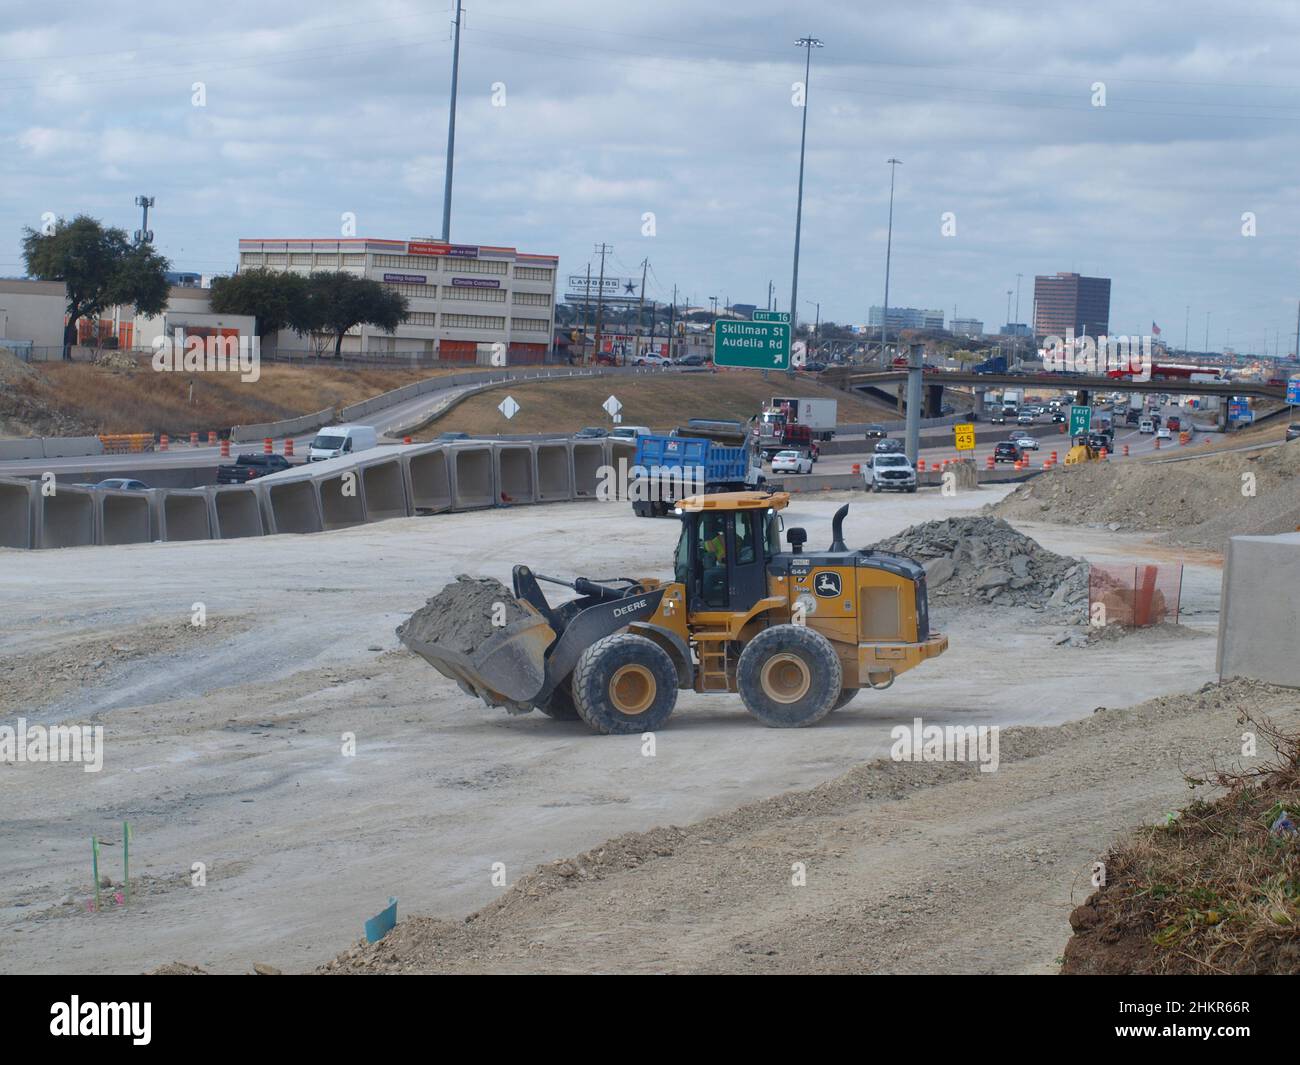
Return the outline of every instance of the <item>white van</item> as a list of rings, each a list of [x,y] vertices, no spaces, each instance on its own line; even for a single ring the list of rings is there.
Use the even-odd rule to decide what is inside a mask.
[[[370,449],[377,445],[377,432],[373,427],[361,425],[343,425],[321,428],[309,446],[308,455],[308,462],[330,459]]]
[[[1152,434],[1156,432],[1153,420],[1149,418],[1143,418],[1139,421],[1138,428],[1140,434]]]

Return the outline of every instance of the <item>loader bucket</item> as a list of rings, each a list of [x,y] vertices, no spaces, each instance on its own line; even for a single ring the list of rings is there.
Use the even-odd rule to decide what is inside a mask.
[[[458,682],[463,690],[476,695],[492,706],[511,705],[526,707],[541,690],[545,679],[546,651],[556,639],[556,633],[536,609],[526,602],[516,600],[528,616],[501,628],[469,655],[441,645],[418,640],[399,630],[399,637],[406,646],[445,676]]]

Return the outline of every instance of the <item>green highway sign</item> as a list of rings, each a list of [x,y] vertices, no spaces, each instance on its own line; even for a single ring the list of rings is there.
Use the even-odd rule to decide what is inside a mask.
[[[1072,405],[1070,412],[1069,432],[1071,437],[1087,433],[1090,429],[1091,424],[1092,410],[1091,406]]]
[[[720,319],[714,324],[714,365],[766,369],[785,369],[789,367],[790,344],[790,326],[788,322],[737,321]]]
[[[789,323],[790,317],[789,312],[780,312],[760,310],[756,310],[753,314],[753,320],[757,322],[772,322]]]

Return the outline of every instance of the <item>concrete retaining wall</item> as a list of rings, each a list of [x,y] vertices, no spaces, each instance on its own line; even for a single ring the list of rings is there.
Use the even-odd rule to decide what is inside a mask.
[[[604,441],[584,440],[574,440],[569,442],[573,475],[573,496],[580,499],[595,498],[597,489],[600,483],[600,470],[607,465],[607,450]]]
[[[154,506],[155,538],[168,542],[202,540],[213,538],[208,494],[202,489],[184,490],[155,490]]]
[[[314,533],[323,531],[325,527],[320,494],[312,477],[308,475],[289,480],[275,481],[268,477],[254,482],[261,505],[266,535]]]
[[[0,477],[0,547],[28,549],[33,546],[34,514],[37,504],[35,493],[39,491],[39,482],[20,478]]]
[[[536,445],[496,443],[492,445],[494,473],[496,478],[497,500],[501,505],[518,505],[536,502]]]
[[[34,496],[36,503],[34,514],[34,543],[41,548],[50,548],[94,545],[96,541],[96,501],[92,489],[63,485],[57,487],[55,494],[46,496],[36,489]]]
[[[562,441],[552,443],[540,443],[535,446],[535,496],[537,502],[549,502],[573,499],[573,460],[568,444]]]
[[[230,539],[264,535],[266,527],[263,517],[261,502],[258,491],[252,486],[231,485],[227,486],[211,486],[205,489],[208,500],[212,535],[214,539]]]
[[[317,412],[276,422],[232,427],[229,438],[237,443],[257,442],[268,437],[277,439],[289,436],[296,436],[316,429],[336,421],[335,408],[328,408]]]
[[[432,513],[442,513],[452,508],[452,483],[447,449],[441,445],[426,445],[415,447],[401,457],[406,478],[409,497],[413,511]]]
[[[401,456],[394,456],[362,462],[358,467],[361,479],[361,488],[366,510],[366,520],[370,522],[408,516],[413,512],[410,502],[406,480],[406,475]]]
[[[16,440],[0,440],[0,460],[19,460],[39,458],[45,457],[44,447],[42,438],[29,438]]]
[[[153,529],[153,506],[152,491],[128,491],[96,489],[94,493],[97,533],[96,542],[103,545],[118,545],[151,542]]]
[[[491,445],[455,444],[447,449],[452,475],[452,510],[472,509],[496,505],[497,500],[495,481],[495,465]]]
[[[1224,561],[1218,642],[1217,667],[1221,679],[1238,676],[1300,689],[1300,656],[1296,653],[1297,635],[1300,631],[1300,532],[1271,536],[1239,536],[1230,538]]]
[[[49,458],[64,457],[74,457],[103,454],[103,445],[97,436],[89,437],[51,438],[43,438],[43,457]]]

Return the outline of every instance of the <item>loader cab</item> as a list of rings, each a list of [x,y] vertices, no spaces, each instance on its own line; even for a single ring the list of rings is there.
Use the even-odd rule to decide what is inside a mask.
[[[675,556],[675,579],[686,587],[689,611],[745,611],[768,594],[767,569],[769,561],[780,552],[781,523],[775,506],[758,505],[769,501],[759,493],[726,493],[696,498],[709,501],[698,509],[692,508],[689,500],[684,500],[681,509],[682,527]],[[745,497],[746,506],[728,506],[724,496]]]

